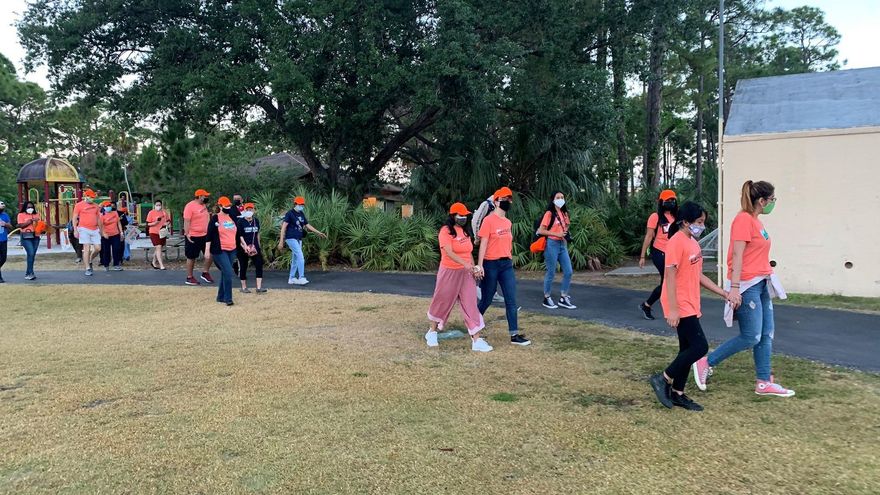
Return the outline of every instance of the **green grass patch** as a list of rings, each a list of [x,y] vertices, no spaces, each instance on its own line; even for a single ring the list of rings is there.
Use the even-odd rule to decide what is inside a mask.
[[[787,300],[774,300],[774,304],[786,304],[810,307],[819,308],[880,313],[880,298],[864,297],[855,297],[839,295],[819,295],[809,294],[789,293]]]
[[[505,392],[500,392],[502,393],[497,393],[490,396],[491,400],[499,402],[515,402],[519,400],[518,396],[514,394]]]

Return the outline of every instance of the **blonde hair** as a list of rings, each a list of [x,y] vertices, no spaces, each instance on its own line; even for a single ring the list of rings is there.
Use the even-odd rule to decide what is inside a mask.
[[[768,182],[764,181],[753,182],[752,180],[747,180],[742,187],[741,204],[742,210],[750,214],[754,214],[757,210],[756,203],[759,199],[772,197],[775,191],[774,186]]]

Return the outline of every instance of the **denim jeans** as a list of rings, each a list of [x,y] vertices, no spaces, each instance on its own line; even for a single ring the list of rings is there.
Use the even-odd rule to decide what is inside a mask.
[[[546,267],[546,271],[543,288],[545,296],[549,296],[551,292],[552,284],[556,271],[557,263],[561,266],[563,277],[561,287],[561,295],[568,295],[573,271],[570,256],[565,242],[548,238],[546,244],[544,255]]]
[[[123,253],[123,259],[128,260],[130,259],[130,245],[128,242],[124,242]]]
[[[32,239],[21,239],[21,243],[25,250],[26,254],[26,275],[34,275],[34,264],[36,253],[38,249],[40,241],[39,236]]]
[[[0,241],[0,269],[2,269],[2,267],[5,263],[7,259],[7,249],[8,241]]]
[[[771,357],[775,326],[774,321],[773,306],[767,286],[767,280],[764,280],[742,293],[742,305],[736,310],[735,315],[739,325],[740,335],[727,341],[710,353],[708,357],[709,366],[716,366],[729,357],[743,350],[752,349],[757,380],[769,381],[771,374]]]
[[[218,289],[217,302],[232,302],[232,285],[234,273],[232,266],[232,262],[236,256],[236,250],[224,250],[217,254],[212,256],[214,262],[221,273],[221,277]]]
[[[501,259],[497,260],[485,260],[483,264],[485,275],[480,285],[482,294],[478,307],[482,315],[491,304],[499,283],[504,299],[509,333],[512,337],[518,334],[518,319],[516,297],[516,280],[512,261],[508,259]]]
[[[304,267],[305,263],[302,247],[302,239],[292,239],[286,239],[287,246],[291,249],[292,253],[289,278],[294,278],[305,277]],[[297,270],[299,273],[299,277],[296,276]]]

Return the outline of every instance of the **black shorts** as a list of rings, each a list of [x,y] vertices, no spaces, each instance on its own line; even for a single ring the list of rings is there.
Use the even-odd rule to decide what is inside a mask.
[[[192,241],[191,243],[189,238],[185,238],[185,257],[190,260],[194,260],[198,258],[200,253],[204,254],[207,240],[207,235],[199,237],[191,237]]]

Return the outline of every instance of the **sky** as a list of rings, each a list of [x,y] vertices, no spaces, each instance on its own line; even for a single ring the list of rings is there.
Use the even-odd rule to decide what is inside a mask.
[[[766,7],[782,7],[788,9],[804,5],[818,7],[825,12],[826,20],[840,32],[842,38],[838,48],[841,61],[846,60],[845,68],[849,69],[880,66],[880,4],[880,0],[767,0]],[[24,51],[20,45],[14,24],[26,8],[27,0],[0,0],[0,52],[13,61],[18,69],[19,76],[48,88],[49,84],[46,67],[38,68],[34,73],[24,74],[22,63]]]

